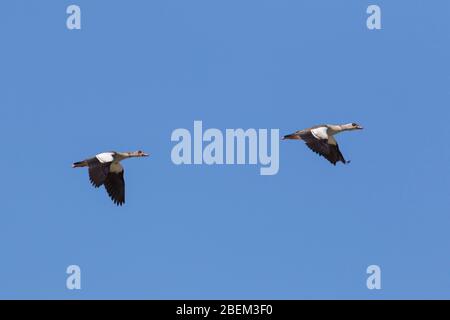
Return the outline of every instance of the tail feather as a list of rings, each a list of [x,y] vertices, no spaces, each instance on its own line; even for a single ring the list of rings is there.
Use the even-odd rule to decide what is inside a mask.
[[[76,162],[72,164],[73,169],[74,168],[83,167],[89,166],[88,165],[87,161],[79,161],[81,162]]]
[[[301,140],[301,137],[297,134],[294,133],[294,134],[285,135],[282,139],[282,140],[291,139],[297,140]]]

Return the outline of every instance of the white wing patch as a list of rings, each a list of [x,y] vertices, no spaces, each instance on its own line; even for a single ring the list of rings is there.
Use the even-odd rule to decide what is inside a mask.
[[[327,132],[328,130],[328,128],[326,127],[320,127],[318,128],[312,129],[311,132],[315,138],[323,140],[322,139],[328,140],[329,137]]]
[[[109,152],[105,152],[107,153],[101,153],[97,155],[96,154],[96,158],[101,162],[99,163],[104,163],[113,162],[114,158],[113,157],[113,153]]]
[[[112,164],[111,162],[110,168],[110,172],[115,173],[119,173],[123,171],[123,168],[119,162],[113,162]]]

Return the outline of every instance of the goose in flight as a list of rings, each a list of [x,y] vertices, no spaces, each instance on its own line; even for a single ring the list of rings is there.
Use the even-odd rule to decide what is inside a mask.
[[[356,123],[349,123],[351,124],[335,125],[326,124],[324,125],[319,125],[306,129],[297,131],[291,134],[283,136],[283,140],[288,139],[303,140],[311,150],[326,158],[330,162],[334,165],[340,161],[346,164],[351,161],[346,161],[339,149],[338,144],[334,137],[335,134],[345,131],[360,130],[364,128]]]
[[[149,155],[140,150],[133,152],[114,152],[116,151],[102,153],[98,154],[94,157],[78,162],[73,163],[72,167],[75,168],[84,167],[88,167],[89,174],[89,178],[93,186],[97,188],[104,185],[109,196],[116,205],[121,206],[125,203],[125,193],[124,170],[119,162],[125,159],[135,157],[146,157]]]

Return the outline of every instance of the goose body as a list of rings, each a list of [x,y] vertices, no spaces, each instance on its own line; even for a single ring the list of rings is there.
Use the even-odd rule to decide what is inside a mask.
[[[106,152],[98,154],[94,157],[78,162],[73,163],[72,168],[84,167],[88,167],[89,178],[93,186],[97,188],[104,185],[107,192],[110,197],[116,205],[121,206],[125,203],[125,191],[124,170],[120,162],[125,159],[135,157],[146,157],[149,155],[142,151],[128,152],[117,152],[114,151],[110,152]]]
[[[327,159],[331,163],[334,165],[339,161],[345,164],[349,163],[351,161],[346,161],[339,148],[339,146],[334,136],[339,133],[345,131],[360,130],[364,128],[356,123],[349,123],[351,124],[335,125],[327,124],[319,125],[306,129],[297,131],[291,134],[284,136],[282,139],[303,140],[305,143],[311,150]]]

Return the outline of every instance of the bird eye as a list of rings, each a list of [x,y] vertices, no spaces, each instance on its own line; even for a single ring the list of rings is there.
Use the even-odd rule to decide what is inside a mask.
[[[356,123],[352,123],[352,126],[355,127],[358,125]]]

